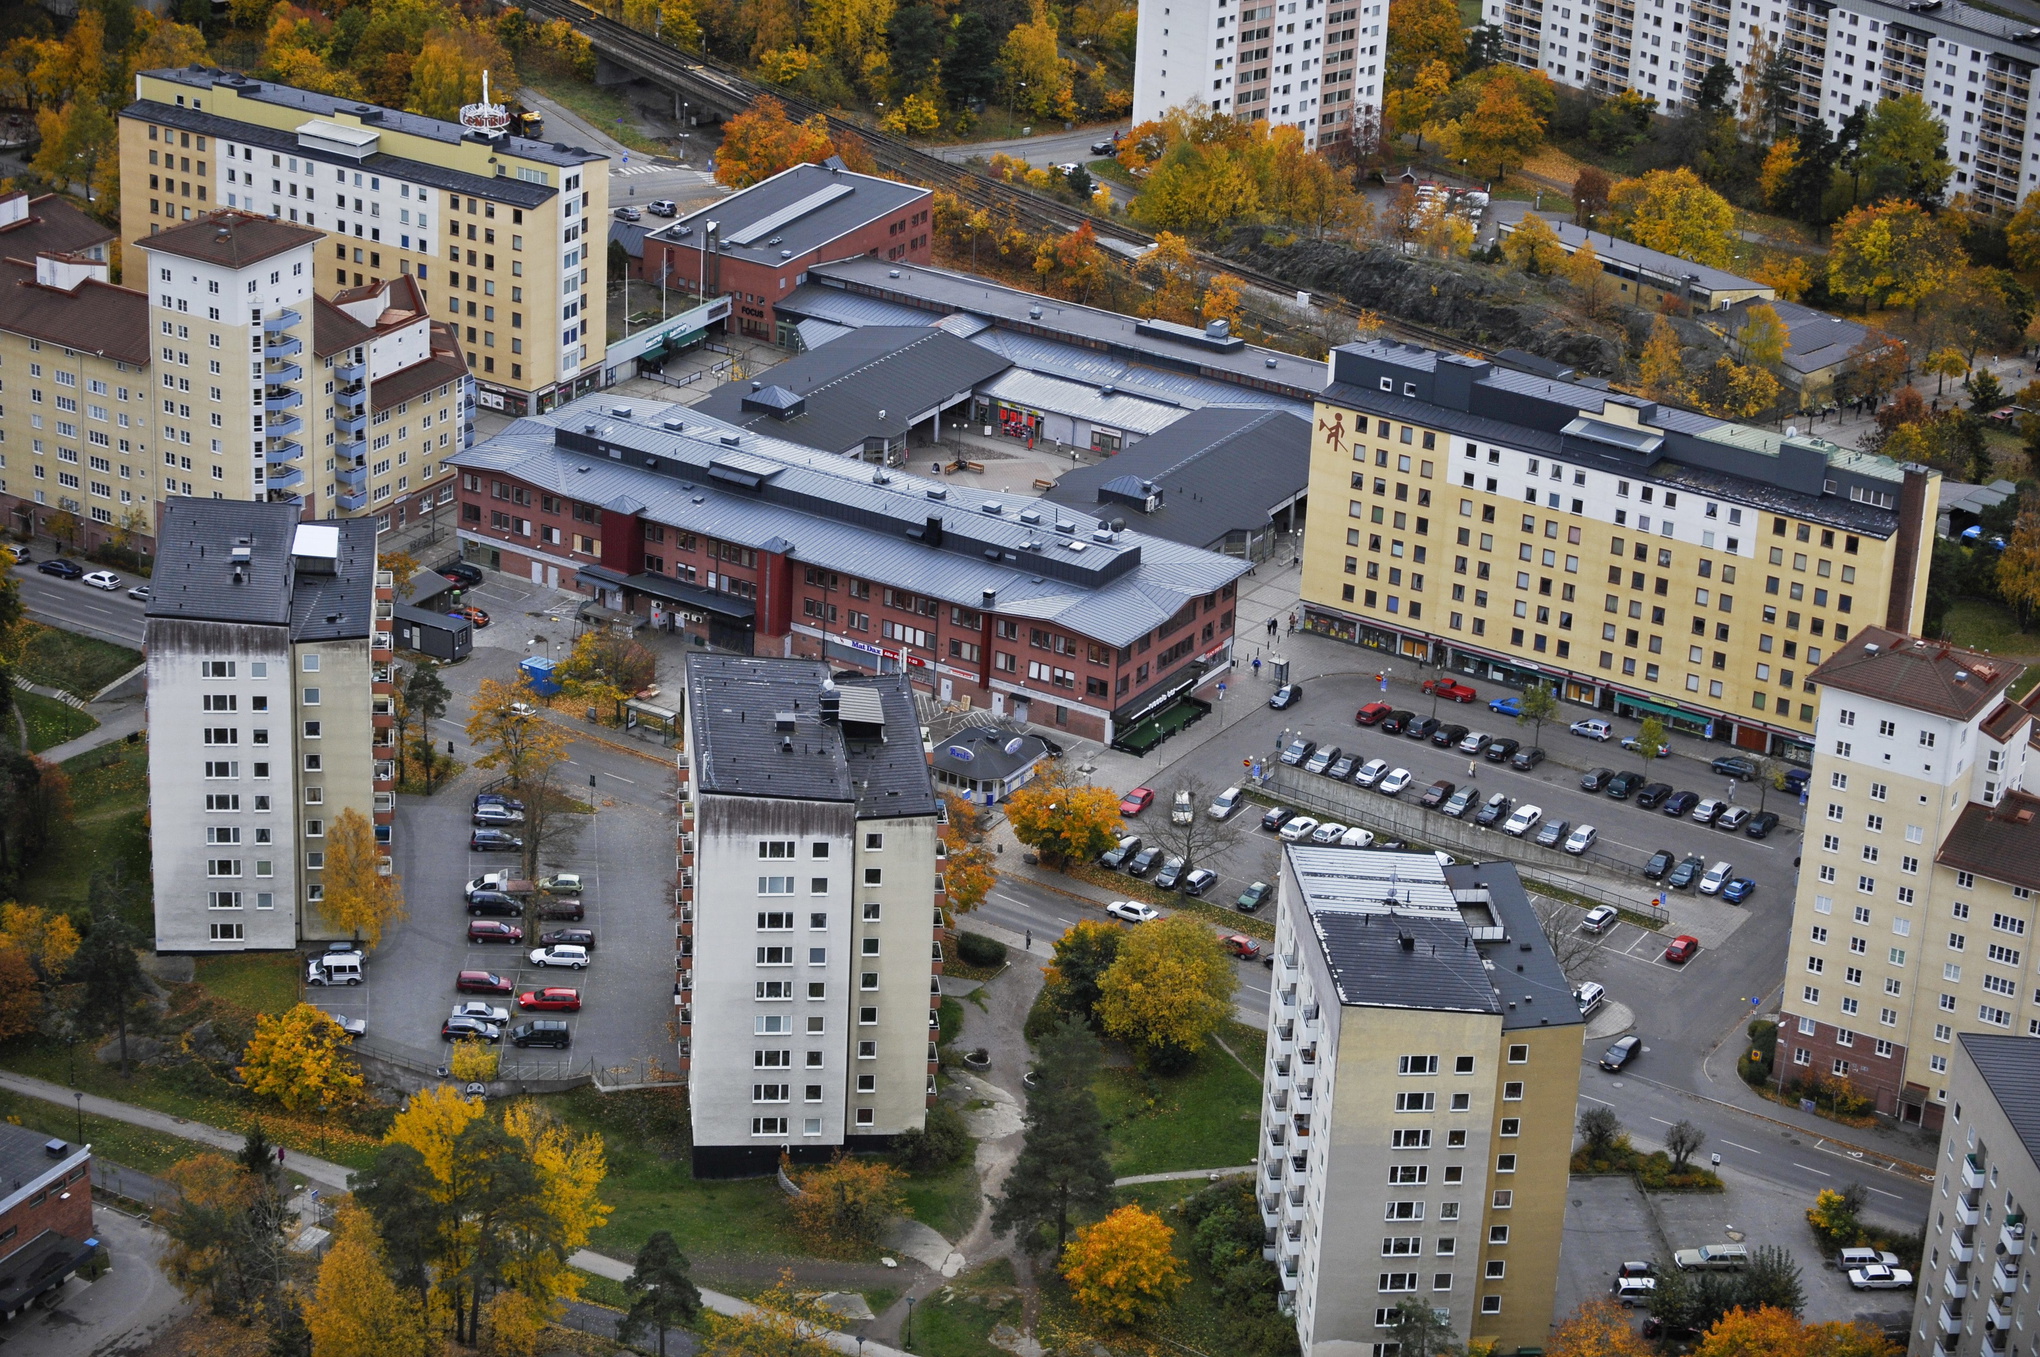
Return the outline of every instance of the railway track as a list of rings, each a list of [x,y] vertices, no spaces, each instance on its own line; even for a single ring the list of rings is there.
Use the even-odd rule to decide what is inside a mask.
[[[1154,245],[1155,238],[1119,221],[1104,218],[929,154],[905,139],[826,109],[791,91],[756,80],[730,64],[704,54],[685,53],[572,0],[516,0],[526,11],[549,18],[564,18],[587,36],[597,53],[645,77],[678,88],[683,97],[734,115],[761,94],[771,94],[798,120],[821,116],[832,133],[848,132],[863,140],[879,168],[925,186],[942,189],[977,208],[1008,213],[1032,224],[1072,232],[1087,224],[1124,259],[1133,259]],[[1284,302],[1300,290],[1292,282],[1215,255],[1193,251],[1193,257],[1205,269],[1232,274],[1258,290],[1242,299],[1247,318],[1269,333],[1299,334],[1295,315]],[[1381,317],[1378,322],[1392,335],[1452,351],[1487,352],[1449,334],[1404,321]],[[1355,321],[1367,314],[1341,297],[1313,293],[1311,305]]]

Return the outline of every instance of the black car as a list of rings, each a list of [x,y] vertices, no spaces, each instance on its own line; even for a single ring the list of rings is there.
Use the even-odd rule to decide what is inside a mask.
[[[1641,1044],[1641,1036],[1631,1035],[1620,1039],[1608,1048],[1600,1059],[1600,1067],[1611,1072],[1619,1071],[1636,1056]]]
[[[591,952],[595,949],[595,935],[592,929],[584,928],[568,928],[545,933],[539,939],[541,945],[548,947],[560,945],[571,945],[583,947]]]
[[[1582,790],[1590,792],[1601,792],[1615,775],[1614,770],[1602,766],[1590,770],[1580,778],[1579,786]]]
[[[1158,863],[1163,854],[1163,849],[1157,845],[1142,848],[1127,864],[1125,869],[1130,876],[1142,877]]]
[[[41,561],[36,567],[39,572],[67,579],[79,579],[86,573],[79,565],[67,558],[55,557]]]
[[[1512,738],[1502,738],[1491,741],[1483,751],[1483,757],[1492,762],[1501,763],[1512,757],[1521,747],[1520,741]]]
[[[1454,818],[1464,818],[1477,799],[1477,789],[1470,783],[1451,794],[1440,807],[1442,812]],[[1385,847],[1377,841],[1376,848]]]
[[[1696,884],[1706,867],[1704,859],[1698,856],[1687,856],[1676,865],[1666,879],[1666,884],[1673,889],[1686,889]]]
[[[1171,856],[1164,861],[1154,877],[1153,884],[1160,889],[1169,890],[1177,890],[1185,874],[1187,864],[1182,856]]]
[[[479,852],[520,852],[524,846],[521,838],[500,829],[490,828],[478,828],[472,831],[469,850]]]
[[[1644,780],[1643,774],[1624,770],[1608,780],[1603,789],[1606,795],[1616,800],[1627,800]]]
[[[1661,807],[1662,813],[1669,817],[1680,818],[1690,813],[1700,800],[1698,794],[1688,791],[1682,791],[1676,793],[1665,801]]]
[[[1510,814],[1512,807],[1512,801],[1506,794],[1496,793],[1485,803],[1475,817],[1475,823],[1482,827],[1492,827],[1500,822]]]
[[[1325,776],[1333,780],[1348,781],[1358,761],[1358,755],[1342,754],[1332,761],[1325,771]]]
[[[1432,742],[1438,746],[1448,748],[1455,746],[1468,734],[1469,728],[1461,724],[1448,724],[1438,728],[1431,737]]]
[[[1299,683],[1291,683],[1278,688],[1269,700],[1269,707],[1275,709],[1286,709],[1293,705],[1300,699],[1302,688]]]
[[[1134,855],[1141,851],[1143,841],[1137,836],[1127,836],[1100,857],[1100,865],[1113,870],[1119,869]]]
[[[1523,771],[1532,770],[1546,758],[1545,752],[1539,747],[1532,746],[1518,751],[1510,760],[1511,767]]]
[[[1751,760],[1742,756],[1731,755],[1714,758],[1710,764],[1711,772],[1741,780],[1755,780],[1758,775],[1757,765]]]
[[[1266,811],[1261,818],[1260,826],[1263,831],[1273,832],[1279,830],[1287,821],[1295,816],[1297,812],[1293,809],[1277,806]]]
[[[1544,820],[1538,828],[1533,840],[1536,845],[1549,848],[1556,847],[1564,841],[1568,835],[1571,827],[1570,822],[1563,818],[1552,818]]]
[[[1403,733],[1411,721],[1416,719],[1414,713],[1398,708],[1381,721],[1379,728],[1382,733],[1393,735]]]
[[[1651,782],[1637,789],[1634,800],[1639,807],[1647,810],[1656,809],[1673,793],[1674,789],[1670,784],[1659,782]]]
[[[485,580],[482,571],[477,567],[464,561],[456,560],[441,566],[437,573],[451,582],[469,587],[479,586]]]
[[[1780,822],[1777,814],[1765,811],[1752,816],[1743,831],[1746,835],[1754,839],[1765,839],[1771,831]]]
[[[521,800],[498,793],[485,792],[476,794],[474,798],[474,808],[478,809],[485,805],[499,805],[513,811],[522,812],[527,808]]]
[[[1280,763],[1289,766],[1300,766],[1315,752],[1317,745],[1315,741],[1298,737],[1286,747],[1280,757]]]
[[[1117,150],[1116,143],[1112,140],[1108,139],[1091,144],[1090,150],[1092,155],[1101,156],[1109,156],[1116,155]]]
[[[1674,855],[1670,850],[1658,850],[1650,856],[1643,868],[1643,875],[1649,880],[1659,880],[1673,867]]]
[[[1449,781],[1440,779],[1427,787],[1419,799],[1419,806],[1425,808],[1435,808],[1440,806],[1454,794],[1455,784]]]
[[[468,897],[467,911],[471,917],[521,918],[523,914],[523,906],[517,899],[503,892],[490,890],[476,891]]]
[[[1442,724],[1438,717],[1420,717],[1410,722],[1403,732],[1406,737],[1415,740],[1431,738],[1438,732]]]

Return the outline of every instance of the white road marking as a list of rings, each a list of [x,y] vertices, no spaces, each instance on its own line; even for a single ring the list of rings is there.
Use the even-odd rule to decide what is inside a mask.
[[[1793,1166],[1809,1172],[1813,1172],[1819,1176],[1828,1177],[1833,1177],[1831,1173],[1807,1166],[1793,1161]]]
[[[1669,1126],[1676,1124],[1665,1119],[1652,1116],[1650,1119],[1661,1124]]]
[[[596,770],[606,776],[633,785],[637,785],[635,781],[604,770]]]
[[[1582,1094],[1581,1097],[1586,1100],[1597,1103],[1604,1106],[1612,1107],[1616,1106],[1614,1103],[1588,1095]]]
[[[1884,1190],[1871,1187],[1867,1187],[1868,1191],[1902,1200],[1899,1194],[1891,1193]]]
[[[1724,1139],[1721,1143],[1725,1144],[1752,1154],[1761,1154],[1762,1152],[1754,1150],[1750,1147],[1744,1146],[1736,1142],[1728,1141]]]

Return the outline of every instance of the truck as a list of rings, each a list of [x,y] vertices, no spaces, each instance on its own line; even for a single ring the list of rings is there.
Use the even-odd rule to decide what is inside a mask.
[[[481,891],[495,891],[514,896],[523,897],[535,894],[537,889],[532,882],[516,878],[509,870],[499,870],[486,873],[467,882],[464,895],[471,897]]]

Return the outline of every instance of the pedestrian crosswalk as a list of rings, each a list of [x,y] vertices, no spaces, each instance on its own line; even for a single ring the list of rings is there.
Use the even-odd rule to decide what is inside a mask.
[[[638,175],[667,172],[679,169],[685,169],[685,166],[673,164],[639,163],[611,169],[612,176]]]

